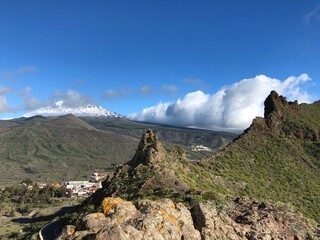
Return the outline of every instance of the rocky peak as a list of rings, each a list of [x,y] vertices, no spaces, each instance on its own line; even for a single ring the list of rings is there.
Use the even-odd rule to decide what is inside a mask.
[[[293,102],[288,102],[284,96],[280,96],[277,92],[273,90],[266,99],[264,103],[265,107],[264,110],[264,117],[267,118],[270,114],[274,112],[282,114],[280,113],[285,109],[295,113],[299,113],[300,112],[300,108],[297,100]]]
[[[150,129],[148,129],[145,134],[143,134],[135,154],[131,161],[128,164],[132,167],[138,166],[139,164],[148,165],[154,163],[162,158],[163,149],[159,141],[158,140],[158,136]]]
[[[264,102],[265,107],[264,110],[264,118],[258,117],[254,119],[251,125],[245,132],[255,131],[256,132],[266,132],[279,135],[280,134],[287,134],[283,131],[285,119],[289,116],[297,116],[300,114],[301,110],[297,100],[293,102],[288,102],[285,97],[280,95],[275,91],[271,91],[271,92]]]

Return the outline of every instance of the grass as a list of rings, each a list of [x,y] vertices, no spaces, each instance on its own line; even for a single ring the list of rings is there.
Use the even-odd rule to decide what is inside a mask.
[[[232,192],[241,195],[246,195],[252,198],[262,200],[266,199],[275,202],[291,203],[294,207],[300,211],[306,216],[320,222],[320,209],[319,205],[320,193],[320,145],[318,140],[309,137],[311,133],[315,133],[320,132],[320,112],[319,103],[309,105],[302,105],[301,114],[292,114],[285,111],[285,120],[283,124],[283,128],[287,135],[276,135],[272,133],[249,132],[233,143],[228,146],[225,150],[202,163],[203,167],[212,173],[226,180],[227,186]],[[301,131],[303,138],[298,138],[293,134],[297,131]],[[243,188],[238,188],[236,183],[243,183]]]

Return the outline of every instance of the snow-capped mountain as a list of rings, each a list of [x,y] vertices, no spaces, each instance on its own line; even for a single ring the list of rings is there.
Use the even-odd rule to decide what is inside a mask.
[[[37,109],[23,115],[23,117],[31,117],[36,115],[49,116],[59,116],[68,114],[72,114],[79,117],[83,116],[100,117],[108,117],[112,118],[117,117],[124,117],[123,115],[110,111],[100,106],[88,104],[90,105],[88,105],[77,107],[70,107],[64,106],[63,101],[57,101],[53,106],[49,106]]]

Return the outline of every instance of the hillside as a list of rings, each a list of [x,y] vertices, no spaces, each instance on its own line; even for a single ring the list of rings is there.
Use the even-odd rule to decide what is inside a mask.
[[[3,127],[0,137],[0,153],[1,171],[0,182],[6,182],[19,181],[28,178],[38,181],[52,181],[72,179],[83,179],[85,175],[89,174],[95,169],[104,169],[110,166],[110,163],[117,163],[122,162],[131,155],[135,148],[137,141],[134,137],[120,135],[110,132],[97,130],[94,127],[71,115],[65,115],[67,116],[50,118],[38,117],[28,118],[20,121],[18,126]]]
[[[265,118],[256,118],[248,129],[237,139],[222,151],[212,157],[201,163],[201,166],[217,175],[225,180],[225,185],[234,193],[241,195],[245,195],[257,199],[269,199],[275,202],[281,202],[289,204],[298,209],[307,216],[320,222],[320,208],[319,204],[320,194],[320,144],[319,140],[320,132],[320,101],[310,104],[288,103],[284,97],[280,96],[273,91],[265,101]]]
[[[133,235],[140,239],[185,239],[188,235],[192,239],[316,239],[320,237],[319,222],[319,172],[319,156],[320,147],[319,140],[320,126],[317,120],[320,115],[319,101],[310,105],[287,102],[284,98],[273,91],[265,102],[265,118],[256,118],[246,131],[223,150],[204,160],[199,164],[194,164],[189,161],[183,148],[165,148],[151,128],[143,135],[133,158],[123,166],[119,167],[112,176],[103,183],[103,187],[83,203],[80,215],[88,214],[91,204],[98,210],[103,209],[103,213],[94,213],[81,218],[70,220],[72,232],[64,231],[59,239],[85,239],[89,236],[93,239],[130,239]]]
[[[120,196],[130,200],[143,196],[158,197],[156,196],[167,197],[190,204],[200,199],[214,198],[219,200],[244,195],[259,200],[270,200],[290,204],[301,211],[307,216],[319,222],[320,210],[318,203],[320,198],[320,160],[320,145],[319,141],[320,131],[320,102],[308,105],[307,104],[289,103],[275,92],[272,92],[265,102],[265,118],[254,118],[252,125],[240,136],[221,151],[204,160],[198,165],[188,161],[185,151],[180,148],[164,148],[154,133],[145,133],[133,158],[122,168],[117,170],[113,178],[105,183],[106,189],[104,197],[110,195]]]
[[[146,125],[138,123],[122,118],[78,118],[72,115],[66,115],[59,117],[48,117],[36,116],[29,118],[22,118],[10,120],[4,120],[0,121],[0,168],[3,173],[0,177],[0,182],[3,184],[14,182],[19,182],[27,178],[37,181],[60,181],[74,179],[86,179],[89,174],[95,169],[102,170],[111,170],[111,163],[120,164],[126,162],[134,154],[141,135],[140,133]],[[232,140],[237,135],[225,133],[218,133],[202,130],[195,130],[183,128],[175,128],[163,126],[158,126],[160,132],[166,135],[166,139],[167,145],[184,144],[189,147],[190,138],[194,144],[202,144],[205,138],[212,145],[208,145],[213,149],[218,149]],[[193,154],[195,158],[202,158],[208,156],[209,152]]]
[[[219,150],[225,146],[239,135],[232,133],[189,128],[177,127],[165,125],[149,123],[137,122],[124,118],[103,118],[81,117],[82,120],[101,130],[108,130],[120,134],[132,136],[140,140],[141,135],[145,133],[146,129],[152,129],[157,135],[160,141],[166,146],[171,146],[173,145],[182,146],[187,150],[188,158],[195,159],[200,159],[212,155],[212,152],[205,152],[205,151],[196,153],[191,151],[190,146],[193,145],[204,145],[215,151]]]

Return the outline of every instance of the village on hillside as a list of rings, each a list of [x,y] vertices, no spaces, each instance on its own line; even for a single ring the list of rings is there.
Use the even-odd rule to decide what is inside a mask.
[[[84,196],[88,196],[94,193],[99,189],[103,187],[102,186],[101,182],[106,178],[107,174],[108,173],[102,172],[94,171],[90,177],[89,180],[75,181],[69,181],[62,183],[54,183],[49,185],[50,186],[58,188],[63,187],[71,191],[71,196],[79,197]],[[43,183],[37,183],[38,187],[41,188],[45,188],[49,184]]]

